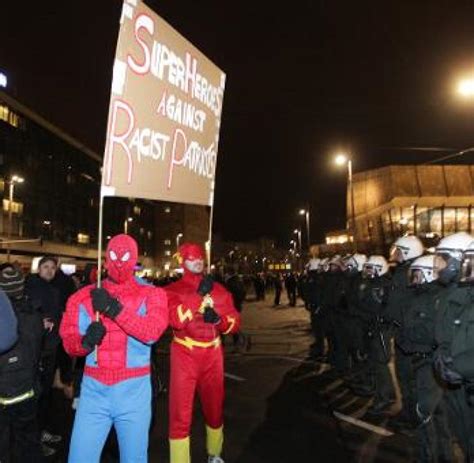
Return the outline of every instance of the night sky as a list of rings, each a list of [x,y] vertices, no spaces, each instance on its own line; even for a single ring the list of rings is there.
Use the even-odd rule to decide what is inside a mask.
[[[274,237],[287,245],[294,227],[302,223],[296,209],[310,202],[313,237],[321,239],[325,231],[344,227],[345,173],[333,167],[330,156],[339,148],[352,149],[355,171],[396,163],[419,163],[441,156],[443,152],[396,150],[396,147],[445,147],[455,150],[474,145],[474,102],[460,101],[453,92],[456,80],[466,74],[474,75],[474,1],[410,1],[356,2],[333,0],[285,2],[282,8],[269,1],[169,1],[147,0],[147,4],[227,73],[217,176],[215,231],[228,240],[248,240],[263,236]],[[18,99],[98,152],[103,153],[112,68],[121,4],[120,0],[73,1],[53,0],[39,2],[15,0],[2,2],[0,37],[0,69],[7,73]]]

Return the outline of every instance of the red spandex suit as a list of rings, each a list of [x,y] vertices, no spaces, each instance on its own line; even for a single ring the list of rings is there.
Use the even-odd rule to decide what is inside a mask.
[[[224,389],[223,352],[221,341],[221,335],[238,332],[241,317],[234,307],[231,294],[222,286],[204,275],[204,251],[198,244],[186,243],[180,247],[178,257],[184,270],[183,278],[165,288],[168,294],[170,323],[174,333],[171,351],[170,408],[170,463],[190,463],[190,443],[189,439],[195,393],[199,395],[206,424],[208,460],[211,463],[222,463],[221,455],[223,443],[223,411]]]

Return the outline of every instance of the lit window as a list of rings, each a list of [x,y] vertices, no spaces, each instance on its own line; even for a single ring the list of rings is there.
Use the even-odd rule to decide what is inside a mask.
[[[152,232],[150,231],[148,231],[147,234],[148,239],[151,240],[153,236]]]
[[[164,255],[166,256],[170,256],[171,255],[171,251],[169,250],[165,250]]]
[[[141,208],[138,206],[134,206],[133,211],[135,215],[140,215],[141,213]]]
[[[164,245],[171,245],[171,241],[170,239],[166,239],[165,241],[164,239]]]
[[[165,213],[169,214],[170,212],[171,214],[171,207],[168,206],[164,208]]]
[[[77,242],[80,244],[89,244],[90,240],[90,239],[89,235],[80,233],[78,233],[77,238]]]
[[[140,228],[140,235],[144,236],[143,235],[145,234],[145,232],[144,228]]]
[[[11,204],[12,204],[12,213],[20,215],[23,213],[23,204],[18,202],[13,201]],[[3,199],[3,209],[5,212],[9,212],[9,200],[5,199]]]

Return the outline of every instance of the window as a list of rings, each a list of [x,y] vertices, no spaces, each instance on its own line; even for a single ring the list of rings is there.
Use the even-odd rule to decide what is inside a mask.
[[[78,233],[77,236],[77,242],[80,244],[89,244],[90,240],[90,239],[89,235],[80,233]]]
[[[133,211],[135,215],[140,215],[141,213],[141,208],[138,206],[134,206]]]
[[[12,213],[15,214],[21,215],[23,212],[23,204],[18,202],[13,201],[11,204],[12,206]],[[3,209],[5,212],[9,212],[9,200],[5,199],[3,199]]]
[[[147,234],[148,239],[151,240],[153,236],[152,232],[150,231],[148,231]]]
[[[6,105],[1,105],[0,103],[0,120],[2,120],[7,123],[16,128],[19,126],[19,116],[14,112],[9,109]]]
[[[168,214],[171,213],[171,207],[167,206],[164,208],[164,212]]]
[[[431,209],[429,212],[429,217],[430,217],[429,221],[430,225],[430,232],[437,233],[435,234],[441,235],[441,228],[442,230],[441,221],[441,209]]]
[[[165,250],[164,255],[166,256],[170,256],[171,255],[171,251],[169,250]]]
[[[454,208],[445,208],[444,211],[444,233],[445,235],[453,233],[456,231],[456,212]]]
[[[468,216],[469,212],[468,208],[457,208],[456,211],[456,231],[464,231],[469,232],[469,223]]]
[[[164,245],[171,245],[171,240],[169,239],[165,239],[164,241]]]

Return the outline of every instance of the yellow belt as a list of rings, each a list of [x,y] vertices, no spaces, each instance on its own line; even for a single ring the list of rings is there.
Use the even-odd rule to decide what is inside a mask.
[[[174,341],[186,347],[191,350],[195,347],[204,348],[209,348],[213,347],[216,348],[220,346],[221,342],[221,341],[220,337],[216,337],[214,340],[206,342],[198,341],[188,337],[186,337],[183,339],[175,336]]]
[[[0,405],[8,406],[11,405],[24,401],[33,397],[34,397],[34,390],[31,390],[19,396],[11,398],[6,398],[0,397]]]

